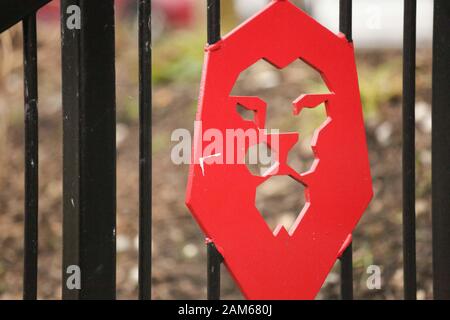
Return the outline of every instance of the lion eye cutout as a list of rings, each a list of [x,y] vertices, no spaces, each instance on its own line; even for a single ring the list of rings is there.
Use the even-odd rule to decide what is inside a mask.
[[[236,110],[243,120],[248,121],[255,121],[255,111],[250,110],[238,103],[236,106]]]

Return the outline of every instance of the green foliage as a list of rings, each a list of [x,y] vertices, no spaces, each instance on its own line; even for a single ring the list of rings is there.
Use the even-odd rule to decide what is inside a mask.
[[[170,144],[170,136],[171,135],[166,132],[161,132],[163,133],[154,133],[152,139],[152,154],[155,155],[161,152],[169,150]]]
[[[383,63],[378,65],[371,65],[360,63],[361,67],[359,69],[359,80],[362,103],[364,110],[366,116],[376,116],[379,106],[400,97],[402,93],[402,77],[401,62],[399,58],[390,59]]]
[[[157,43],[154,52],[154,57],[153,80],[155,85],[173,82],[199,81],[203,63],[204,49],[206,41],[206,36],[204,32],[195,32],[177,31],[167,35]]]

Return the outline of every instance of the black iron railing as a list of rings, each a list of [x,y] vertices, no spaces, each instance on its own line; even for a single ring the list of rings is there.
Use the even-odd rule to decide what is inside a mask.
[[[115,56],[114,0],[61,0],[62,79],[64,148],[63,201],[63,280],[65,284],[68,276],[67,269],[74,265],[81,267],[81,290],[70,290],[63,284],[63,299],[114,299],[116,295],[116,250],[115,241],[116,225]],[[450,2],[446,0],[434,0],[433,85],[432,174],[434,298],[450,300],[450,198],[448,194],[450,187],[450,136],[447,131],[450,121],[450,32]],[[25,123],[25,202],[24,299],[37,299],[38,215],[38,82],[36,32],[36,11],[51,0],[1,0],[0,5],[0,33],[19,21],[23,23]],[[405,0],[404,21],[403,166],[403,225],[404,285],[406,299],[416,299],[415,176],[415,128],[416,8],[417,0]],[[152,101],[151,86],[151,0],[137,0],[139,4],[139,33],[140,137],[139,166],[140,170],[139,299],[151,298],[151,108]],[[207,243],[207,274],[208,300],[220,299],[220,270],[223,259],[211,241]],[[341,295],[343,299],[353,299],[352,250],[351,244],[341,258]],[[208,43],[212,44],[220,40],[220,0],[207,0]],[[352,41],[352,0],[340,0],[340,30]],[[81,29],[68,29],[65,24],[66,8],[71,5],[78,5],[81,11],[82,25]]]
[[[61,4],[62,26],[61,24],[62,50],[63,133],[63,266],[63,281],[66,282],[69,275],[66,270],[74,264],[81,269],[81,290],[70,290],[67,286],[63,285],[63,298],[96,299],[114,299],[116,294],[116,108],[115,73],[115,33],[114,0],[91,1],[63,0]],[[72,5],[78,5],[81,11],[81,28],[69,29],[66,24],[67,17],[66,8]]]
[[[341,298],[344,300],[353,300],[353,245],[351,242],[342,255],[340,259],[341,267]],[[339,16],[340,32],[346,35],[347,40],[351,42],[352,40],[352,0],[340,0],[340,12]]]
[[[450,1],[442,0],[435,0],[434,11],[433,69],[432,139],[433,143],[432,154],[432,200],[433,254],[433,285],[435,299],[450,299],[450,255],[448,254],[450,246],[450,198],[448,194],[450,187],[450,172],[449,168],[450,158],[450,136],[447,131],[450,123],[450,92],[449,88],[450,80],[450,31]]]
[[[139,0],[139,81],[140,145],[139,157],[140,171],[139,200],[140,207],[139,230],[139,299],[151,299],[152,249],[152,218],[151,205],[152,201],[151,182],[151,176],[152,162],[151,153],[152,147],[151,132],[152,114],[151,110],[152,102],[152,84],[151,80],[152,68],[151,45],[151,1],[145,0]]]
[[[416,9],[417,5],[416,0],[404,0],[404,50],[403,55],[404,59],[403,70],[403,256],[404,278],[404,293],[405,299],[416,300],[417,285],[416,276],[416,224],[415,217],[416,213],[415,206],[416,199],[415,194],[415,95],[416,82],[415,80],[416,74]]]
[[[39,162],[38,157],[38,110],[37,106],[38,98],[37,53],[36,22],[36,14],[31,12],[23,21],[24,81],[25,147],[25,204],[24,235],[24,299],[36,299],[37,289],[38,238],[38,166]]]

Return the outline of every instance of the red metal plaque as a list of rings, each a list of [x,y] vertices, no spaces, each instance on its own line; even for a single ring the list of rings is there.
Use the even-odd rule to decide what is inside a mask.
[[[201,121],[201,126],[196,127],[186,200],[188,206],[208,238],[212,240],[224,258],[227,267],[247,298],[252,299],[314,299],[331,268],[351,238],[351,234],[371,199],[372,189],[368,155],[353,47],[342,34],[335,35],[288,1],[273,1],[265,9],[214,45],[207,47],[197,121]],[[297,59],[301,59],[319,72],[330,90],[329,94],[301,96],[293,102],[293,112],[295,116],[305,108],[312,108],[325,102],[328,119],[316,132],[312,145],[316,159],[310,171],[298,173],[287,164],[287,155],[299,138],[298,133],[263,134],[261,140],[265,141],[277,155],[277,165],[261,177],[252,175],[240,158],[235,164],[227,161],[253,145],[245,139],[244,149],[214,146],[202,136],[210,129],[218,130],[225,138],[227,129],[242,133],[249,129],[265,132],[266,103],[257,97],[237,97],[229,95],[240,73],[260,60],[264,59],[279,69],[283,69]],[[290,230],[279,227],[273,233],[255,206],[255,193],[258,186],[275,175],[288,175],[305,186],[307,203]],[[237,104],[256,113],[254,121],[244,121],[235,110]]]

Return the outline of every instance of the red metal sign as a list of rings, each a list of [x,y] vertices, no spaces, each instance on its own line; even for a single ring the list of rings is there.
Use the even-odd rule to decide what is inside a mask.
[[[252,299],[313,299],[320,289],[329,271],[350,241],[352,232],[372,197],[372,187],[363,119],[353,47],[342,34],[335,35],[288,1],[274,1],[265,9],[214,45],[207,47],[197,121],[201,121],[195,132],[194,147],[187,191],[186,203],[208,238],[212,240],[224,258],[225,264],[247,298]],[[299,138],[298,133],[265,134],[266,103],[257,97],[236,97],[230,95],[239,74],[262,58],[282,70],[297,59],[301,59],[320,72],[329,90],[329,94],[301,96],[293,102],[293,113],[300,114],[303,108],[313,108],[325,102],[328,119],[317,132],[312,145],[316,158],[312,169],[304,173],[297,172],[287,164],[287,155]],[[279,227],[273,233],[255,206],[255,193],[258,186],[275,175],[288,175],[305,186],[307,203],[290,230]],[[244,153],[256,142],[246,141],[241,149],[237,146],[220,148],[218,143],[214,146],[202,136],[210,129],[218,130],[225,137],[228,129],[243,135],[249,128],[263,133],[257,142],[265,141],[277,156],[276,166],[261,176],[252,175],[244,163],[235,155]],[[236,104],[255,112],[255,121],[246,121],[236,112]],[[237,157],[237,163],[226,161]]]

